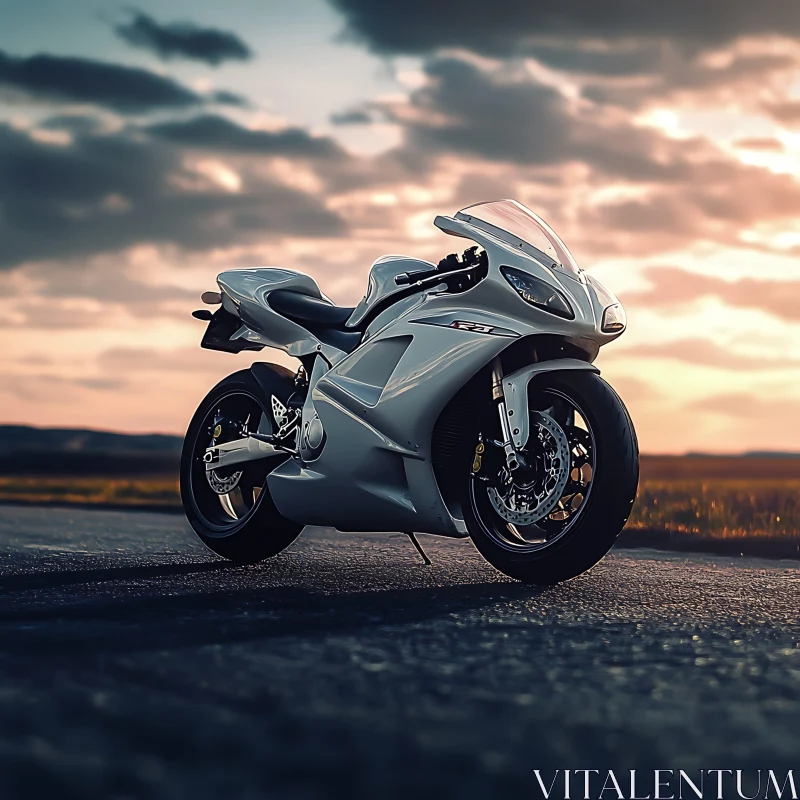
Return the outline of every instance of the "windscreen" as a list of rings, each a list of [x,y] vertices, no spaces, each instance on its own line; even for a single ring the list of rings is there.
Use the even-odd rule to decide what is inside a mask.
[[[456,217],[479,227],[516,246],[518,240],[534,248],[552,260],[553,264],[575,275],[580,274],[580,270],[567,248],[554,231],[536,214],[514,200],[503,200],[476,204],[459,211]]]

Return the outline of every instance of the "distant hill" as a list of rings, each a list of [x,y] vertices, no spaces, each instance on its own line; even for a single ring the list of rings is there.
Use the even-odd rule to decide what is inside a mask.
[[[97,476],[114,476],[177,475],[183,437],[159,434],[123,434],[97,430],[44,428],[16,425],[0,425],[0,474],[10,475]],[[723,456],[704,453],[689,453],[684,456],[643,455],[641,459],[642,477],[655,479],[742,478],[800,478],[800,453],[766,451]]]
[[[41,428],[17,425],[0,425],[0,474],[105,475],[173,474],[177,472],[182,444],[182,437],[159,434],[124,434],[82,429]]]
[[[750,458],[775,458],[779,459],[784,458],[800,458],[800,453],[791,452],[769,451],[749,451],[743,454],[743,457]]]
[[[773,481],[800,480],[800,458],[790,456],[782,457],[751,454],[719,456],[693,454],[689,456],[662,456],[645,454],[640,458],[641,479],[666,480],[690,480],[690,481],[719,479],[738,480],[769,480]]]
[[[800,458],[800,453],[785,451],[749,451],[739,454],[720,454],[704,452],[696,452],[690,451],[683,457],[690,458],[756,458],[760,459],[764,458],[793,459]]]

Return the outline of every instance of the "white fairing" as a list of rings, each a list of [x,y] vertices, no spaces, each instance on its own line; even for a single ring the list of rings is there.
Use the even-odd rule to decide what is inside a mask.
[[[311,385],[303,408],[298,452],[268,475],[268,488],[280,513],[298,523],[327,525],[346,530],[399,530],[462,536],[466,530],[459,502],[442,498],[433,463],[432,439],[439,415],[470,379],[521,338],[542,336],[571,342],[586,358],[554,360],[552,369],[586,369],[600,348],[623,331],[603,332],[602,320],[612,295],[585,278],[553,231],[546,227],[538,244],[480,220],[477,206],[451,217],[436,216],[435,225],[446,233],[476,242],[484,249],[489,261],[480,280],[461,291],[449,291],[444,281],[419,289],[395,283],[398,274],[433,270],[430,262],[395,255],[383,256],[372,265],[366,294],[342,327],[355,343],[349,350],[339,350],[270,308],[269,293],[280,288],[324,299],[314,279],[296,272],[273,268],[227,271],[218,277],[226,310],[236,312],[244,325],[235,335],[303,357],[319,353],[308,371]],[[560,317],[528,302],[513,286],[500,268],[521,270],[567,298],[573,318]],[[524,394],[534,371],[523,369],[510,376],[505,390],[521,410],[525,405]],[[539,362],[536,373],[548,369]]]
[[[257,268],[225,271],[218,276],[217,281],[222,291],[223,306],[239,316],[245,324],[238,337],[282,350],[297,358],[319,350],[319,341],[304,328],[272,310],[268,302],[269,293],[278,289],[286,289],[317,298],[325,298],[314,279],[304,274],[280,268],[263,267]]]

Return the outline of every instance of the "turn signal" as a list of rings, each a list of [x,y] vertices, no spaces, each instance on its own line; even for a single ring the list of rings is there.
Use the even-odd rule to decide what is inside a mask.
[[[622,305],[618,303],[607,307],[603,314],[601,330],[606,333],[613,333],[621,331],[626,327],[626,314]]]

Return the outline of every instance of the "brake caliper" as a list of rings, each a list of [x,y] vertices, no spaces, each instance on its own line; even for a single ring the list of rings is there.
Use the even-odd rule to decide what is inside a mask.
[[[473,475],[479,472],[481,468],[482,456],[485,450],[485,445],[481,439],[476,446],[474,459],[472,469]]]

